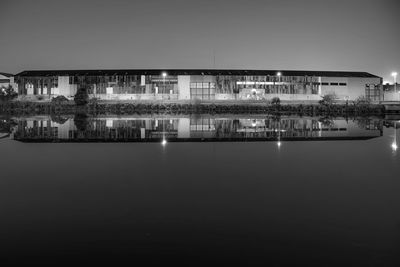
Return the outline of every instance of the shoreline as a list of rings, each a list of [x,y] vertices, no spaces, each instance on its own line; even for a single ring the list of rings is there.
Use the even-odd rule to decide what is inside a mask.
[[[58,103],[48,102],[11,101],[0,103],[0,113],[7,114],[73,114],[77,113],[100,114],[141,114],[146,113],[151,114],[155,113],[162,114],[200,114],[204,113],[211,114],[286,114],[299,114],[313,116],[325,115],[338,116],[360,116],[383,115],[387,114],[384,105],[378,104],[361,105],[347,104],[322,105],[317,103],[294,104],[290,103],[283,103],[278,105],[262,102],[217,102],[215,103],[207,102],[125,102],[91,101],[88,105],[78,106],[72,101]]]

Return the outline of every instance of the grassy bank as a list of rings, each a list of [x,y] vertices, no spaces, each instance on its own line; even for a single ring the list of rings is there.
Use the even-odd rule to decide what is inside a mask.
[[[83,106],[78,106],[72,101],[68,101],[60,103],[44,102],[32,102],[13,101],[0,103],[0,112],[4,114],[10,114],[14,115],[25,114],[72,114],[84,112],[90,114],[140,114],[147,113],[170,114],[200,114],[204,113],[217,114],[259,114],[263,113],[276,114],[297,114],[311,116],[323,116],[327,115],[334,116],[360,116],[383,115],[385,112],[383,105],[366,105],[342,104],[326,105],[304,104],[288,104],[274,105],[263,103],[146,103],[124,102],[120,103],[98,102],[92,102]]]

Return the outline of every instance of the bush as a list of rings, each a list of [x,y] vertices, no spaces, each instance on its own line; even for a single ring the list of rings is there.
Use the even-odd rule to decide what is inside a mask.
[[[274,105],[280,105],[280,98],[278,97],[273,97],[271,100],[271,104]]]
[[[83,106],[87,104],[88,104],[89,100],[89,96],[86,89],[85,88],[81,88],[77,90],[77,92],[74,97],[74,102],[79,106]]]
[[[92,97],[94,98],[90,98],[88,103],[91,105],[96,106],[98,103],[100,99],[101,98]]]
[[[13,99],[17,97],[18,95],[15,91],[13,87],[10,84],[8,87],[4,87],[4,86],[0,88],[0,100],[4,101],[8,101]]]
[[[44,100],[44,96],[42,95],[38,95],[37,98],[37,100],[42,101],[40,100]]]
[[[89,125],[88,118],[87,114],[83,113],[76,113],[74,117],[74,123],[78,131],[84,132],[88,127]]]
[[[323,98],[318,102],[322,105],[326,106],[330,106],[334,104],[335,104],[335,103],[337,99],[337,97],[335,93],[329,93],[331,94],[327,94],[321,97]]]
[[[369,106],[371,104],[371,100],[365,96],[360,96],[355,100],[354,104],[357,106]]]
[[[65,102],[68,102],[69,100],[64,96],[62,95],[58,95],[60,96],[54,97],[50,100],[52,101],[50,102],[58,104]]]

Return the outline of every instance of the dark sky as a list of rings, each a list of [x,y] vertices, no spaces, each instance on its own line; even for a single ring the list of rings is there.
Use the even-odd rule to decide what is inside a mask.
[[[396,0],[332,0],[327,1],[315,0],[244,1],[200,0],[89,1],[68,1],[40,0],[36,1],[0,0],[0,71],[15,73],[27,69],[140,68],[214,68],[213,54],[215,50],[215,68],[277,69],[336,70],[360,70],[383,76],[385,80],[391,80],[390,73],[394,70],[400,71],[400,1]]]

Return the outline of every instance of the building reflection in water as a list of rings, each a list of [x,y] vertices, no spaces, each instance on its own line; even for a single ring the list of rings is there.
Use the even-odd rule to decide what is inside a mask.
[[[13,132],[13,139],[28,142],[159,142],[165,146],[167,142],[188,141],[276,141],[279,148],[283,141],[308,140],[346,140],[367,139],[382,136],[383,130],[382,120],[376,119],[365,119],[355,120],[320,118],[284,117],[266,117],[256,116],[252,118],[236,116],[225,117],[203,116],[197,115],[177,117],[128,116],[114,117],[109,116],[91,117],[82,115],[56,117],[40,116],[16,119],[17,124]]]

